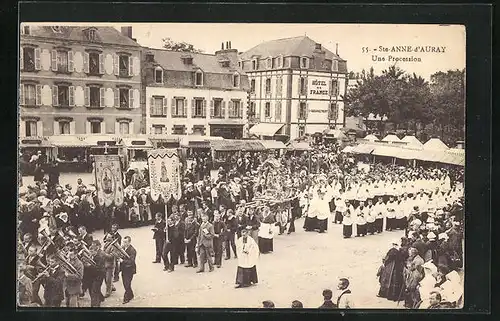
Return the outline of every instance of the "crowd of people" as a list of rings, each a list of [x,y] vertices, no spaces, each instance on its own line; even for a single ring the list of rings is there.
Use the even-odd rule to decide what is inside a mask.
[[[44,247],[47,237],[61,238],[60,248],[71,262],[84,261],[81,276],[81,289],[76,297],[81,297],[88,288],[93,306],[99,306],[103,299],[113,293],[112,281],[116,281],[123,262],[130,268],[126,273],[126,288],[125,303],[133,298],[130,275],[135,273],[135,254],[126,256],[106,252],[98,240],[82,241],[88,233],[103,228],[106,235],[103,246],[114,241],[107,235],[116,235],[118,228],[143,225],[151,225],[154,241],[154,263],[164,264],[164,271],[174,272],[177,265],[196,268],[199,273],[222,267],[223,259],[238,258],[236,287],[245,287],[258,283],[256,265],[258,255],[275,252],[273,241],[276,234],[292,234],[295,230],[294,220],[305,216],[303,228],[307,231],[327,232],[330,216],[335,224],[343,224],[343,237],[362,236],[394,230],[404,230],[406,237],[397,249],[397,262],[392,270],[388,266],[396,259],[393,254],[384,260],[384,267],[379,271],[381,285],[380,296],[393,300],[404,300],[408,308],[429,301],[429,293],[418,296],[411,284],[403,286],[411,273],[415,280],[417,275],[405,265],[410,256],[404,256],[416,242],[427,262],[436,263],[446,259],[448,270],[457,271],[462,260],[461,241],[457,238],[463,226],[463,171],[458,170],[376,164],[358,164],[354,155],[341,153],[338,145],[320,145],[310,151],[297,153],[257,152],[236,152],[227,155],[215,178],[210,175],[214,162],[207,153],[193,154],[189,165],[183,168],[181,180],[182,196],[178,199],[162,196],[155,201],[150,196],[147,170],[129,170],[124,175],[124,202],[119,206],[101,207],[98,203],[94,184],[87,186],[79,179],[74,189],[70,185],[60,186],[57,179],[37,177],[35,186],[28,186],[25,192],[20,194],[19,209],[19,234],[26,254],[21,268],[25,286],[38,276],[35,270],[45,271],[45,262],[40,266],[33,265],[27,258],[34,255],[50,262],[51,254]],[[46,276],[34,281],[31,294],[25,296],[24,303],[52,306],[54,301],[49,298],[43,302],[37,297],[41,284],[46,292],[51,293]],[[87,243],[89,255],[95,262],[80,258],[82,250],[81,243]],[[97,289],[99,280],[109,285],[105,296]],[[100,261],[109,263],[92,272]],[[441,274],[448,275],[452,273],[440,266]],[[96,255],[105,259],[95,261]],[[130,241],[123,249],[131,248]],[[397,272],[397,277],[387,276]],[[74,306],[73,300],[66,305]],[[87,280],[96,279],[95,284]]]

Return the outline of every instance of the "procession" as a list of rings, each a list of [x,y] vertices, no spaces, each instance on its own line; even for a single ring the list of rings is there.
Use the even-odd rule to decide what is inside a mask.
[[[447,85],[463,84],[464,70],[434,71],[427,82],[393,65],[375,75],[372,67],[359,73],[348,72],[346,60],[340,58],[338,42],[333,52],[306,35],[248,43],[244,53],[232,48],[231,41],[218,41],[211,55],[187,43],[161,37],[162,47],[141,45],[145,24],[133,24],[138,36],[132,37],[132,26],[50,26],[23,23],[21,30],[21,69],[17,213],[17,306],[24,308],[286,308],[343,309],[376,308],[403,309],[460,309],[464,302],[465,161],[464,128],[459,115],[444,126],[448,111],[441,111],[444,119],[433,119],[432,101],[415,102],[423,92],[439,103],[463,89]],[[387,109],[383,102],[371,99],[376,95],[402,104]],[[66,49],[68,39],[80,45]],[[464,107],[457,98],[457,113]]]

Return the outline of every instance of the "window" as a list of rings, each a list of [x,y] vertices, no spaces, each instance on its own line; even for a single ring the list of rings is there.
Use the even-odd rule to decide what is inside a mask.
[[[250,82],[250,88],[251,86],[250,91],[251,93],[255,93],[255,79],[252,79]]]
[[[90,130],[92,134],[97,134],[101,133],[101,122],[99,121],[94,121],[90,122]]]
[[[66,51],[57,51],[57,71],[62,72],[67,72],[69,71],[68,66],[68,52]]]
[[[125,55],[120,55],[119,58],[119,76],[121,77],[125,77],[129,76],[129,65],[130,61],[129,60],[129,56]]]
[[[89,87],[90,108],[91,107],[100,107],[100,88],[98,87]]]
[[[330,93],[331,91],[331,96],[337,96],[338,94],[339,85],[337,80],[332,80],[330,84],[331,84]]]
[[[119,107],[122,108],[130,108],[130,101],[129,97],[130,93],[130,89],[124,88],[120,88],[119,91]]]
[[[338,116],[338,108],[336,103],[330,103],[329,106],[329,111],[328,116],[330,120],[336,120]]]
[[[192,131],[193,129],[193,134],[195,134],[203,136],[205,135],[205,126],[201,125],[194,125]]]
[[[185,133],[185,126],[183,125],[174,125],[173,128],[173,134],[176,135],[184,135]]]
[[[338,71],[338,60],[332,60],[332,71]]]
[[[123,135],[127,135],[129,134],[129,130],[130,126],[129,122],[125,122],[123,121],[119,123],[119,133]]]
[[[29,137],[32,136],[38,136],[37,133],[37,122],[35,121],[25,121],[25,135]]]
[[[266,102],[265,105],[265,117],[267,118],[271,117],[271,109],[270,102]]]
[[[70,122],[68,121],[59,121],[59,134],[70,134]]]
[[[163,102],[164,98],[162,97],[154,97],[153,100],[153,104],[151,112],[152,117],[153,116],[162,116],[163,114]]]
[[[194,99],[193,102],[192,117],[195,118],[200,118],[205,117],[206,113],[205,112],[205,103],[203,99]]]
[[[99,65],[99,54],[97,53],[89,53],[89,74],[94,75],[98,75],[100,74]]]
[[[281,102],[277,101],[279,102],[276,102],[275,107],[275,115],[276,121],[281,121],[282,108],[281,107]]]
[[[304,126],[300,126],[298,129],[298,136],[301,137],[305,135],[305,128]]]
[[[155,69],[154,78],[155,76],[155,83],[159,84],[163,83],[163,70],[159,67]]]
[[[58,105],[63,106],[69,106],[69,86],[64,85],[61,85],[57,86],[57,93]]]
[[[153,126],[154,134],[157,135],[161,135],[163,131],[163,127],[161,126]]]
[[[277,63],[275,64],[277,64],[277,68],[283,68],[283,58],[284,57],[280,56],[276,58]]]
[[[267,67],[268,69],[272,69],[273,65],[272,67],[272,58],[268,58],[267,61]]]
[[[256,106],[255,102],[250,102],[249,109],[248,113],[249,117],[254,117],[256,114]]]
[[[175,117],[187,117],[187,112],[185,107],[185,102],[184,98],[175,98],[173,103],[172,106],[172,116]]]
[[[233,75],[233,87],[239,87],[240,79],[240,78],[238,74],[234,74],[236,75]]]
[[[24,84],[24,104],[28,106],[35,106],[36,104],[36,86],[31,84]]]
[[[282,84],[283,82],[281,77],[280,77],[276,79],[276,89],[277,95],[281,95],[282,93]]]
[[[86,32],[86,36],[88,41],[92,42],[96,41],[96,30],[94,29],[87,29]]]
[[[23,26],[23,30],[22,28],[24,34],[26,35],[30,35],[30,27],[28,26]]]
[[[306,119],[307,113],[307,106],[305,102],[300,102],[299,107],[299,119]]]
[[[309,64],[309,59],[306,57],[302,57],[300,60],[300,68],[305,69],[307,69]]]
[[[229,109],[229,117],[232,118],[240,118],[242,117],[241,106],[241,102],[238,100],[233,100],[230,102]]]
[[[238,66],[241,70],[242,68],[242,62],[240,61],[238,61]]]
[[[256,70],[257,68],[257,60],[252,60],[252,70]]]
[[[265,83],[265,87],[266,93],[269,93],[267,94],[271,93],[271,79],[269,78],[267,78]]]
[[[195,75],[195,85],[198,86],[203,86],[203,73],[201,71],[197,71]]]
[[[306,95],[307,89],[307,85],[306,78],[302,77],[300,79],[300,95]]]
[[[225,116],[225,112],[222,99],[215,99],[212,101],[213,107],[212,117],[217,118],[224,118]]]
[[[21,68],[25,71],[35,71],[35,48],[26,47],[24,48],[23,49],[23,68]]]

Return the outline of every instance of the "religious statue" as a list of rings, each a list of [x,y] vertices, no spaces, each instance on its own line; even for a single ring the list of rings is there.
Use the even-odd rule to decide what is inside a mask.
[[[168,175],[165,163],[166,162],[162,161],[161,166],[161,173],[160,182],[164,182],[165,183],[169,182]]]
[[[104,176],[102,180],[102,185],[104,193],[109,194],[113,193],[112,192],[112,181],[109,177],[107,171],[104,171]]]

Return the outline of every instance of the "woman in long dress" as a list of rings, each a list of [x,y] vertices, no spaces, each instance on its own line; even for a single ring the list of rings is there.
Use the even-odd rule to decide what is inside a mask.
[[[399,242],[395,240],[392,244],[392,248],[388,251],[383,261],[384,263],[380,280],[380,288],[377,296],[393,301],[398,301],[402,292],[404,285],[403,273],[404,265],[404,259],[401,254],[398,248],[399,246]]]
[[[271,213],[270,208],[266,206],[263,212],[263,218],[259,228],[258,239],[258,245],[260,252],[264,254],[266,253],[273,252],[274,224],[275,226],[276,221],[274,217],[273,213]]]

